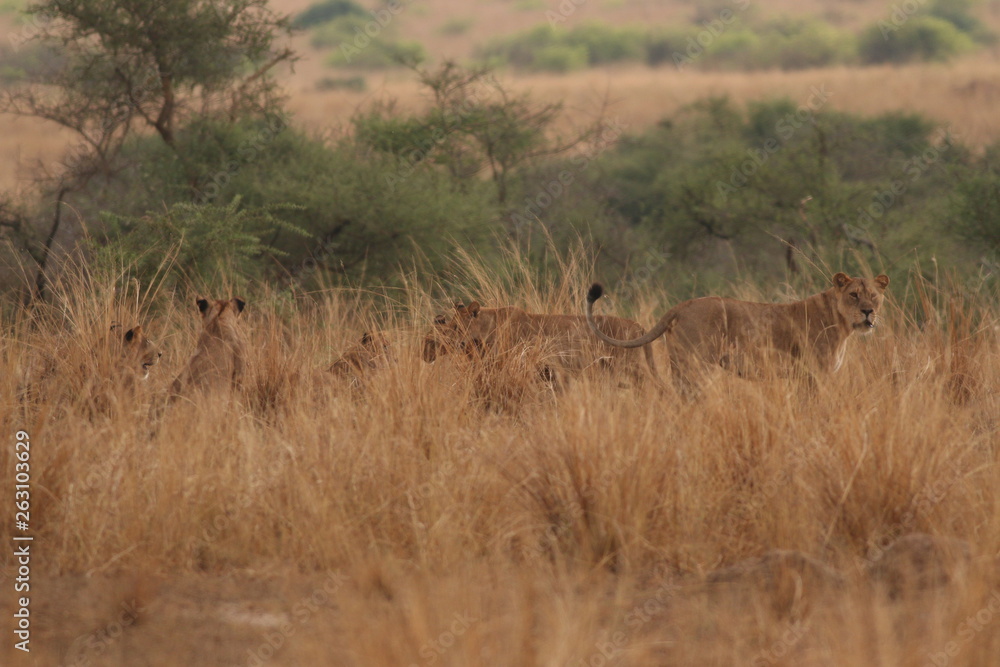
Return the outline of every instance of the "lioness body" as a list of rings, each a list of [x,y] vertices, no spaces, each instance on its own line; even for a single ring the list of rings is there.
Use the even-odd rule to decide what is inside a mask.
[[[340,377],[350,377],[357,378],[371,371],[385,366],[391,359],[389,344],[385,336],[380,333],[371,333],[365,332],[359,342],[350,347],[328,368],[328,372]]]
[[[640,383],[644,377],[639,352],[617,348],[593,340],[588,331],[587,318],[577,315],[559,315],[533,314],[516,307],[482,308],[475,301],[467,307],[457,303],[455,313],[450,321],[440,315],[435,322],[435,329],[425,340],[422,358],[430,363],[440,354],[459,348],[471,355],[505,346],[528,343],[540,345],[547,366],[542,373],[549,375],[549,364],[565,370],[580,371],[596,365],[607,370],[626,373]],[[601,316],[594,318],[595,325],[612,336],[629,337],[642,335],[643,329],[636,322],[618,317]],[[655,363],[649,348],[643,351],[650,375],[657,381]]]
[[[604,292],[596,283],[588,293],[586,315],[593,333],[604,343],[624,348],[644,347],[663,335],[667,343],[675,382],[683,388],[688,388],[699,371],[709,367],[723,367],[744,376],[755,374],[774,354],[787,359],[803,360],[825,371],[836,371],[843,362],[848,338],[857,331],[870,332],[877,322],[877,316],[889,279],[884,274],[873,279],[853,278],[838,272],[831,288],[803,300],[785,304],[758,303],[718,297],[706,297],[686,301],[669,310],[645,335],[629,339],[609,337],[602,331],[593,315],[593,304]]]
[[[178,395],[190,390],[228,389],[237,386],[243,373],[245,353],[245,342],[239,318],[246,303],[236,297],[225,302],[221,300],[211,301],[199,298],[197,304],[202,315],[203,328],[197,342],[196,350],[185,369],[175,380],[172,387],[172,394]]]

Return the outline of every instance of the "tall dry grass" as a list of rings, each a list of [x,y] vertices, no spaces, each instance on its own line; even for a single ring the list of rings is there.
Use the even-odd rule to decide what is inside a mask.
[[[545,275],[534,273],[514,254],[499,271],[459,254],[452,284],[395,293],[386,299],[334,289],[311,301],[262,290],[243,313],[250,341],[247,376],[236,392],[164,405],[162,397],[193,348],[199,327],[193,300],[158,292],[140,293],[116,279],[63,282],[46,309],[20,311],[5,326],[0,355],[2,432],[29,431],[32,444],[34,575],[38,599],[36,664],[143,664],[546,665],[932,665],[994,665],[1000,645],[1000,574],[995,561],[1000,549],[1000,344],[995,293],[894,275],[884,323],[873,335],[852,340],[845,367],[812,387],[780,377],[756,383],[723,377],[707,386],[696,401],[671,401],[652,388],[624,389],[599,377],[581,377],[556,393],[535,375],[500,372],[492,378],[514,390],[503,403],[485,401],[469,361],[452,356],[424,365],[419,349],[433,315],[455,297],[550,312],[577,312],[591,271],[587,257],[571,256]],[[923,591],[906,586],[892,597],[865,574],[900,536],[915,532],[968,540],[973,559],[949,570],[950,583]],[[95,403],[87,379],[101,371],[91,352],[109,319],[142,322],[164,347],[163,361],[139,392],[124,383],[104,389],[114,400]],[[373,325],[387,332],[399,363],[357,383],[339,382],[318,371]],[[796,550],[817,560],[814,578],[791,566],[726,585],[725,569],[775,549]],[[646,326],[675,299],[656,281],[638,288],[638,318]],[[30,402],[21,399],[33,358],[57,357],[55,376]],[[114,633],[117,608],[129,600],[142,608],[122,633]],[[14,520],[11,501],[0,508],[7,544]],[[0,470],[11,479],[12,447],[3,447]],[[13,596],[5,584],[0,610],[7,619]],[[5,665],[18,658],[7,643],[0,650]],[[773,290],[739,286],[741,296]]]

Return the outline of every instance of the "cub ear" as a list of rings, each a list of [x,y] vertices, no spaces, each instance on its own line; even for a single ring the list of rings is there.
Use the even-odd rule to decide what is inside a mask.
[[[231,301],[236,307],[239,314],[244,310],[246,303],[242,299],[238,297],[234,297]]]
[[[833,276],[833,284],[839,288],[843,288],[851,282],[851,278],[846,274],[842,272],[839,272]]]
[[[113,322],[110,327],[110,331],[114,332],[117,328],[118,329],[122,328],[122,324],[118,322]]]
[[[368,332],[364,332],[361,338],[361,345],[369,345],[372,341],[372,335]]]
[[[434,319],[434,324],[437,325],[442,325],[446,324],[446,317],[443,315],[437,315]]]
[[[200,312],[204,314],[208,309],[210,305],[209,301],[205,298],[199,297],[196,302],[198,306]]]
[[[460,312],[464,311],[466,307],[463,302],[456,302],[454,305],[455,309]]]
[[[471,313],[473,317],[477,317],[480,310],[480,305],[477,301],[473,301],[468,308],[469,312]]]
[[[884,274],[880,274],[874,278],[875,283],[879,286],[880,289],[884,291],[887,287],[890,281],[889,277]]]
[[[141,326],[137,324],[137,326],[127,331],[124,335],[124,341],[131,343],[135,337],[141,334],[142,330]]]

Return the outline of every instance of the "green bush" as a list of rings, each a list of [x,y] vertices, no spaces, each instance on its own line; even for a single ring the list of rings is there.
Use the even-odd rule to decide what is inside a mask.
[[[595,162],[610,204],[609,219],[619,218],[654,245],[666,244],[677,264],[732,277],[742,270],[779,276],[785,271],[787,249],[780,239],[792,239],[810,260],[845,266],[859,257],[869,262],[914,251],[922,258],[961,258],[960,236],[941,229],[952,181],[967,168],[968,152],[935,137],[935,125],[922,117],[897,113],[870,118],[826,110],[807,113],[793,100],[774,100],[755,103],[742,110],[723,99],[698,103],[640,135],[626,138]]]
[[[619,62],[640,60],[644,57],[642,33],[634,28],[620,28],[592,22],[582,24],[571,29],[561,37],[560,43],[585,50],[590,65],[600,65]]]
[[[962,32],[967,34],[975,41],[985,44],[993,44],[996,40],[996,36],[989,28],[971,13],[975,0],[937,0],[931,4],[928,10],[929,15],[946,20]]]
[[[945,61],[955,56],[971,50],[974,46],[972,39],[947,20],[927,15],[915,15],[898,24],[887,21],[883,21],[867,29],[859,39],[859,52],[862,62],[869,64],[888,63],[902,63],[914,61]]]
[[[204,121],[177,129],[177,148],[189,158],[183,166],[174,153],[153,137],[142,137],[126,145],[117,168],[113,185],[94,181],[86,190],[67,199],[67,204],[89,223],[90,234],[103,242],[121,237],[114,247],[128,249],[129,262],[144,251],[156,247],[142,268],[145,276],[175,239],[164,231],[188,210],[201,211],[199,221],[221,219],[226,208],[239,199],[239,211],[272,211],[279,224],[255,217],[250,231],[269,248],[251,265],[235,263],[258,277],[285,280],[307,268],[300,282],[313,287],[320,281],[366,281],[389,283],[398,275],[397,268],[413,262],[415,247],[428,256],[427,268],[441,268],[453,241],[480,246],[490,238],[497,217],[491,182],[476,179],[459,184],[441,169],[411,161],[410,155],[381,153],[350,138],[330,144],[272,119],[270,132],[267,123]],[[172,215],[157,221],[157,235],[141,234],[148,212],[166,208]],[[200,174],[196,181],[201,207],[194,204],[189,174]],[[215,267],[195,258],[195,272],[215,271]],[[229,248],[226,242],[212,240],[212,247]],[[100,215],[104,210],[113,211],[117,219]],[[184,233],[201,239],[203,231]],[[284,202],[294,202],[295,207],[282,207]],[[199,240],[197,247],[210,247]]]
[[[951,200],[951,213],[962,236],[982,249],[995,254],[1000,252],[1000,175],[990,169],[986,169],[958,182]]]
[[[391,25],[381,30],[373,37],[365,32],[365,26],[372,22],[372,18],[359,17],[351,15],[338,18],[323,25],[314,32],[311,42],[315,48],[334,48],[326,60],[327,64],[334,67],[355,67],[369,69],[376,69],[421,62],[426,58],[425,50],[419,43],[411,41],[402,41],[396,38]]]
[[[441,25],[438,31],[441,35],[454,36],[465,34],[471,28],[474,23],[473,18],[451,18]]]
[[[440,135],[436,131],[436,127],[423,118],[415,117],[402,117],[396,114],[394,105],[377,105],[356,115],[352,120],[356,138],[359,144],[377,151],[388,153],[415,163],[423,160],[439,142]]]
[[[533,55],[532,69],[551,72],[562,73],[584,69],[589,65],[589,55],[586,47],[563,44],[553,44],[539,48]]]
[[[577,68],[581,60],[592,66],[629,61],[643,61],[651,65],[670,63],[680,66],[694,65],[712,68],[743,69],[779,68],[792,69],[823,66],[853,60],[855,45],[849,34],[818,21],[799,19],[781,19],[752,28],[733,17],[721,30],[710,30],[701,25],[680,29],[617,28],[596,23],[588,23],[569,29],[543,25],[493,42],[478,52],[480,58],[503,62],[518,68],[564,72]]]
[[[263,268],[282,252],[263,240],[282,230],[301,236],[308,236],[304,230],[283,220],[275,214],[276,210],[289,207],[241,207],[240,197],[236,197],[226,205],[178,203],[161,213],[150,213],[140,218],[107,212],[103,216],[104,228],[98,236],[89,241],[95,266],[111,270],[123,266],[133,266],[135,275],[145,288],[160,279],[161,284],[172,286],[184,279],[216,285],[244,282],[261,273]]]
[[[353,67],[367,69],[379,69],[398,66],[419,64],[426,60],[426,51],[420,43],[411,41],[373,40],[370,45],[363,48],[357,48],[353,49],[346,43],[340,48],[333,51],[325,61],[327,65],[334,67]]]
[[[760,49],[762,38],[754,32],[746,28],[734,27],[720,35],[706,47],[704,54],[694,60],[694,64],[716,69],[756,69],[756,62],[753,57]]]
[[[850,61],[854,56],[854,41],[851,35],[821,21],[804,19],[785,19],[770,23],[758,32],[761,38],[756,54],[752,54],[749,59],[758,67],[768,68],[772,67],[789,70],[827,66]]]
[[[645,54],[645,62],[651,66],[655,66],[666,63],[678,64],[679,59],[685,57],[688,44],[689,33],[683,29],[673,28],[659,28],[651,31],[644,36],[643,47]]]
[[[632,28],[619,28],[593,23],[588,23],[568,30],[547,25],[540,25],[527,31],[494,41],[476,52],[479,58],[487,60],[499,60],[514,67],[535,70],[565,72],[586,65],[599,65],[644,58],[643,33]]]
[[[348,77],[322,77],[316,83],[316,90],[323,91],[346,90],[357,92],[364,92],[367,88],[367,84],[364,76],[350,76]]]
[[[367,16],[364,8],[351,0],[326,0],[314,4],[294,18],[293,25],[298,28],[307,28],[323,24],[343,16]]]

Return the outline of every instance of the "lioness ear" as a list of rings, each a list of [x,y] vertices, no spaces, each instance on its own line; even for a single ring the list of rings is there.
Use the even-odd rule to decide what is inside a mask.
[[[443,315],[437,315],[434,319],[434,324],[438,325],[442,325],[446,324],[446,317]]]
[[[142,330],[141,326],[137,325],[137,326],[127,331],[124,335],[124,340],[127,342],[132,342],[135,337],[140,334]]]
[[[236,307],[239,314],[244,310],[246,303],[242,299],[238,297],[234,297],[231,301]]]
[[[851,282],[851,278],[846,274],[842,272],[838,272],[838,273],[834,275],[833,280],[834,285],[841,289]]]
[[[372,341],[372,335],[368,332],[364,332],[361,338],[361,345],[369,345]]]
[[[480,305],[477,301],[473,301],[468,308],[469,312],[471,313],[473,317],[477,317],[480,310]]]
[[[203,298],[199,297],[196,302],[201,313],[205,313],[205,311],[209,308],[210,304],[208,300]]]
[[[890,281],[889,277],[884,274],[880,274],[874,278],[875,283],[879,286],[880,289],[884,291],[887,287]]]

